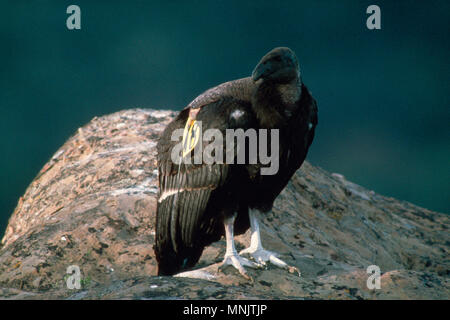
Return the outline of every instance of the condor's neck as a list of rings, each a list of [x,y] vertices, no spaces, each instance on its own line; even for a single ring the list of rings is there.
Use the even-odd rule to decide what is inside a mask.
[[[286,105],[290,105],[294,104],[300,99],[301,93],[301,81],[298,79],[297,79],[285,84],[279,84],[277,85],[277,89],[280,94],[281,99],[284,104]]]
[[[266,80],[259,82],[252,98],[252,107],[255,113],[259,123],[262,128],[280,128],[286,124],[292,110],[296,106],[296,102],[300,99],[301,93],[301,86],[300,81],[297,79],[291,82],[283,84],[274,83]]]

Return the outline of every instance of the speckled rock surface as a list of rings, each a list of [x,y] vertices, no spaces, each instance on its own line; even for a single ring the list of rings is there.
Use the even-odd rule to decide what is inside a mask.
[[[176,112],[133,109],[94,119],[74,134],[53,156],[26,190],[10,219],[0,250],[0,298],[13,299],[324,299],[450,299],[449,220],[448,215],[427,210],[406,202],[382,196],[346,180],[342,175],[329,173],[308,163],[303,165],[277,200],[274,211],[265,217],[262,232],[263,242],[268,249],[279,252],[284,260],[302,270],[301,277],[270,266],[262,270],[249,270],[254,282],[248,282],[230,268],[218,273],[217,266],[225,251],[224,241],[217,242],[206,249],[198,265],[199,271],[187,274],[183,277],[156,277],[156,263],[153,251],[157,182],[155,147],[158,136]],[[82,289],[68,289],[66,269],[71,265],[81,267]],[[365,271],[369,265],[378,265],[381,271],[381,289],[369,290],[366,283],[369,276]],[[237,238],[238,250],[249,244],[249,232]]]

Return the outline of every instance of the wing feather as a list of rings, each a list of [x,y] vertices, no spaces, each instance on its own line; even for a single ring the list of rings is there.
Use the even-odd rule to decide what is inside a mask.
[[[157,146],[158,151],[159,195],[157,206],[157,217],[155,251],[160,267],[165,263],[161,261],[167,257],[167,265],[163,268],[170,269],[171,264],[175,265],[174,269],[182,269],[188,259],[187,265],[192,264],[189,260],[191,255],[195,259],[199,258],[198,250],[202,251],[204,247],[196,248],[204,243],[198,238],[207,239],[205,232],[213,232],[217,217],[209,215],[208,218],[204,215],[213,191],[224,185],[229,177],[229,169],[227,164],[174,164],[171,159],[172,150],[178,142],[171,141],[171,135],[174,129],[183,129],[188,118],[189,108],[181,111],[177,118],[166,127]],[[227,98],[212,103],[203,107],[197,115],[197,120],[203,120],[203,130],[210,128],[218,129],[223,132],[230,127],[228,115],[223,109],[233,107],[242,109],[250,106],[238,100]],[[245,127],[245,122],[238,125]],[[202,142],[205,146],[207,142]]]

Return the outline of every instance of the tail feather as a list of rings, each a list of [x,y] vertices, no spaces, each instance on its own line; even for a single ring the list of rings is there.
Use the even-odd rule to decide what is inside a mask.
[[[191,192],[189,193],[179,193],[168,197],[158,204],[157,211],[156,240],[154,248],[158,265],[158,275],[172,275],[194,266],[198,261],[204,249],[204,244],[200,241],[196,241],[198,218],[191,210],[193,205],[199,197],[198,192]]]

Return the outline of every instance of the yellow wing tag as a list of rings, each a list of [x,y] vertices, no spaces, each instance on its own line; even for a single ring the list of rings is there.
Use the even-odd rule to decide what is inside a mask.
[[[200,136],[200,128],[195,120],[190,117],[189,116],[185,126],[183,134],[183,139],[182,143],[183,147],[183,158],[193,150],[197,144],[199,140]]]

